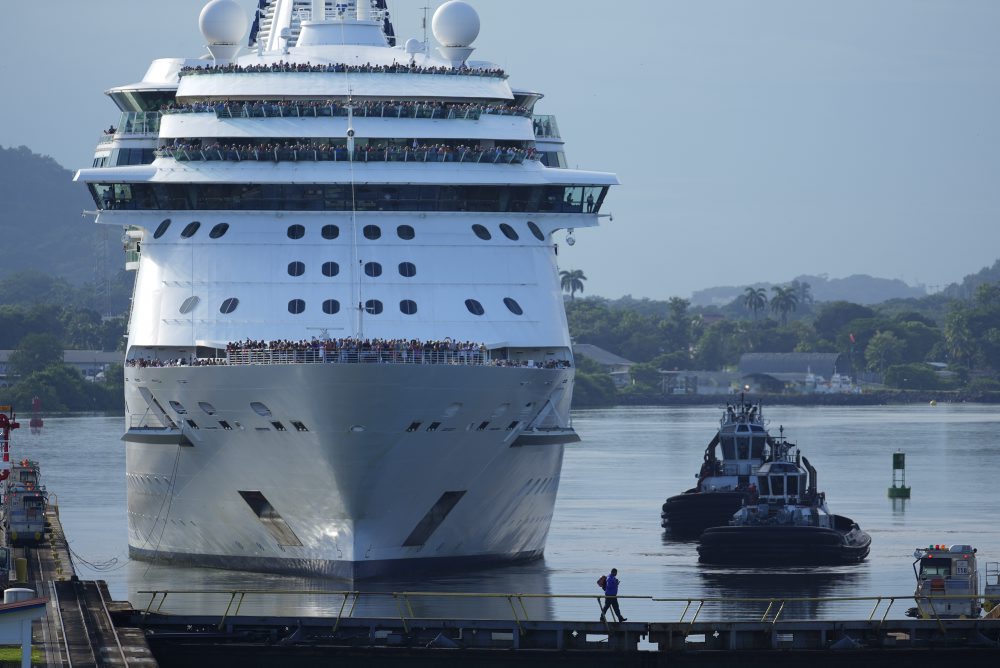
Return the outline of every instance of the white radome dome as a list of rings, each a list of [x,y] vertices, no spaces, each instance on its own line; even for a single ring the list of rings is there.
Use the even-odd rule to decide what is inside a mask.
[[[212,0],[202,10],[199,17],[199,26],[203,36],[208,44],[233,44],[241,41],[246,33],[249,21],[246,12],[235,0]]]
[[[440,6],[433,15],[432,24],[433,33],[438,42],[445,47],[469,47],[478,36],[480,29],[480,21],[478,13],[472,6],[460,0],[452,0]]]
[[[405,46],[405,52],[412,55],[423,51],[423,43],[418,40],[414,38],[411,38],[406,41]]]

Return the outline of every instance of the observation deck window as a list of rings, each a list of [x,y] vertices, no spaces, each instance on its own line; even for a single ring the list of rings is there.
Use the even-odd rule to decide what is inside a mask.
[[[485,314],[485,310],[480,302],[474,299],[467,299],[465,302],[466,307],[470,313],[476,316],[481,316]]]
[[[338,300],[332,299],[326,299],[322,304],[322,309],[325,314],[330,315],[334,315],[340,312],[340,304]]]
[[[413,240],[415,237],[415,231],[413,227],[409,225],[401,225],[397,227],[397,234],[400,239],[405,240]]]
[[[327,240],[333,240],[338,238],[340,233],[338,225],[327,224],[329,225],[324,225],[321,231],[322,237]]]
[[[297,224],[288,227],[287,231],[287,235],[289,239],[297,240],[303,238],[305,234],[305,230],[304,226]]]
[[[300,261],[294,261],[289,263],[287,269],[289,275],[294,277],[298,277],[302,276],[305,272],[305,264]]]
[[[225,314],[230,314],[235,311],[239,304],[239,298],[227,298],[220,307],[220,313]]]
[[[417,311],[417,307],[416,303],[412,300],[401,300],[400,303],[400,310],[403,314],[408,315],[414,315]]]
[[[181,233],[181,237],[186,239],[191,237],[197,232],[201,225],[201,223],[197,221],[193,221],[186,226]]]
[[[153,237],[154,239],[158,239],[162,237],[170,226],[172,221],[168,218],[163,220],[158,226],[154,232]]]
[[[519,240],[519,236],[515,230],[508,224],[502,222],[499,227],[502,233],[509,239],[513,241]]]
[[[541,230],[535,222],[529,221],[527,225],[531,233],[540,241],[545,241],[545,236]]]
[[[368,314],[373,315],[377,315],[383,313],[383,305],[381,301],[372,299],[365,302],[365,310]]]
[[[414,264],[410,262],[403,262],[398,265],[399,274],[403,277],[408,278],[413,278],[416,274],[416,268]]]
[[[488,229],[484,226],[480,224],[475,224],[471,227],[473,231],[477,237],[483,240],[491,240],[492,236]]]
[[[225,235],[229,228],[229,223],[219,223],[212,228],[209,235],[211,239],[216,239],[220,238]]]
[[[338,275],[340,271],[339,263],[331,261],[327,261],[322,266],[322,272],[324,276],[329,277],[334,277]]]
[[[381,230],[378,226],[374,225],[366,225],[363,229],[363,233],[366,238],[370,240],[378,240],[381,236]]]
[[[515,315],[519,316],[523,315],[523,310],[516,300],[508,297],[504,299],[504,303],[509,310]]]
[[[537,138],[561,138],[555,115],[535,115],[533,118],[533,125],[534,133]]]
[[[302,314],[305,310],[305,301],[301,299],[293,299],[288,302],[288,312],[294,315]]]
[[[366,275],[370,277],[378,277],[382,275],[383,271],[381,264],[377,262],[369,262],[365,264],[364,270]]]
[[[192,312],[197,306],[200,302],[200,297],[196,296],[190,296],[186,298],[179,308],[179,312],[186,315]]]

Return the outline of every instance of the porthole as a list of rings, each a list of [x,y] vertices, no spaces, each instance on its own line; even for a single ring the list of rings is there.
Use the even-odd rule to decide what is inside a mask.
[[[403,314],[408,315],[414,315],[417,311],[417,307],[416,303],[412,300],[402,300],[400,303],[400,310]]]
[[[196,296],[191,296],[186,298],[180,307],[178,311],[182,314],[187,314],[193,311],[197,306],[200,302],[200,297]]]
[[[519,316],[523,314],[523,310],[518,303],[518,302],[511,298],[508,297],[503,300],[507,308],[514,314]]]
[[[193,221],[186,226],[181,233],[181,237],[186,239],[191,237],[197,232],[200,227],[201,223],[197,221]]]
[[[415,231],[413,227],[409,225],[401,225],[397,227],[397,234],[400,239],[407,240],[411,240],[415,238]]]
[[[414,277],[416,274],[416,269],[414,264],[410,262],[403,262],[399,264],[398,269],[401,276],[408,278]]]
[[[484,226],[480,224],[473,224],[472,229],[476,236],[483,240],[490,240],[492,236],[488,229]]]
[[[339,313],[340,309],[340,304],[338,300],[329,299],[324,301],[322,305],[322,309],[325,314],[332,315]]]
[[[379,263],[375,262],[367,262],[364,267],[365,274],[370,277],[377,277],[381,276],[382,272],[382,267]]]
[[[323,238],[329,240],[337,239],[339,236],[339,227],[335,225],[329,224],[323,226],[321,232]]]
[[[288,227],[287,231],[287,235],[289,239],[297,240],[303,238],[305,234],[305,228],[301,225],[296,224]]]
[[[532,234],[540,241],[545,241],[545,236],[541,230],[536,223],[529,221],[527,225]]]
[[[377,300],[368,300],[365,304],[365,309],[368,314],[375,315],[381,314],[383,311],[383,305],[381,301]]]
[[[305,301],[301,299],[293,299],[288,302],[288,312],[292,314],[297,315],[303,313],[305,309]]]
[[[505,223],[501,223],[499,227],[502,233],[509,239],[513,241],[519,240],[519,236],[515,230],[510,225]]]
[[[466,299],[465,304],[470,313],[477,316],[482,316],[485,312],[484,308],[479,301],[472,299]]]
[[[230,314],[235,311],[239,304],[239,298],[227,298],[222,304],[219,311],[223,314]]]
[[[305,264],[300,261],[294,261],[289,263],[287,269],[289,275],[295,277],[302,276],[305,272]]]
[[[363,233],[366,238],[370,240],[378,240],[381,236],[381,230],[378,226],[374,225],[366,225],[363,229]]]
[[[268,407],[264,404],[260,402],[251,402],[250,405],[251,409],[257,414],[262,417],[270,417],[272,414]]]
[[[329,277],[334,277],[338,275],[340,270],[339,264],[337,262],[329,261],[322,264],[322,272],[324,276]]]
[[[211,239],[216,239],[220,238],[225,235],[229,228],[229,223],[219,223],[212,228],[209,235]]]
[[[155,231],[153,235],[153,239],[158,239],[164,235],[171,224],[171,219],[164,219],[158,226]]]

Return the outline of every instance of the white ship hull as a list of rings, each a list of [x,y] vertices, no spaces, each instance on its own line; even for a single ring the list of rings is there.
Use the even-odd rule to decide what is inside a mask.
[[[545,439],[523,434],[525,427],[544,410],[554,417],[566,414],[573,370],[450,365],[289,364],[264,366],[129,368],[125,371],[130,428],[126,436],[130,552],[137,557],[240,569],[364,578],[404,570],[468,566],[476,563],[538,558],[543,552],[558,487],[564,442],[575,439],[569,429]],[[154,423],[158,406],[177,406],[184,407],[178,429],[134,428]],[[271,508],[253,507],[257,493]],[[261,403],[271,415],[259,415]]]

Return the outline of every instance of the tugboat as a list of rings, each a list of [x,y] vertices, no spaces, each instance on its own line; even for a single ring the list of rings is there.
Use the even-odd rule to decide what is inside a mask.
[[[751,479],[766,457],[771,439],[766,429],[760,404],[747,403],[742,396],[738,405],[728,405],[720,421],[719,430],[706,448],[701,469],[697,475],[697,485],[683,493],[668,498],[662,507],[661,525],[677,538],[696,538],[707,528],[726,524],[748,499]],[[721,450],[721,459],[716,454],[717,448]]]
[[[922,618],[979,618],[985,609],[990,617],[996,618],[1000,609],[995,606],[996,599],[1000,598],[1000,582],[997,563],[987,563],[985,597],[979,596],[979,575],[977,561],[977,550],[968,544],[952,545],[935,544],[914,550],[913,569],[917,584],[914,596],[917,606],[906,611],[907,616]]]
[[[871,537],[850,519],[829,513],[824,492],[817,492],[817,472],[794,444],[785,440],[783,427],[780,437],[772,442],[770,457],[760,467],[756,474],[757,484],[750,488],[751,498],[731,519],[729,525],[709,528],[700,535],[698,549],[699,559],[702,563],[753,565],[808,565],[851,564],[863,561],[869,553]],[[759,490],[759,496],[753,496],[754,486]]]

